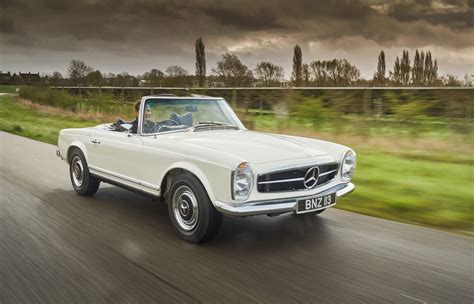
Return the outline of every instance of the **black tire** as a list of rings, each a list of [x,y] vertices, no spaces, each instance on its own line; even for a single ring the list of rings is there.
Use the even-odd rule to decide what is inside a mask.
[[[69,161],[70,167],[69,172],[72,185],[77,194],[84,196],[90,196],[94,195],[97,191],[100,184],[100,180],[94,176],[90,174],[86,159],[85,159],[84,155],[80,149],[76,148],[71,152]]]
[[[218,232],[222,221],[223,215],[216,210],[209,198],[205,189],[199,180],[194,176],[188,173],[184,173],[177,176],[173,179],[170,191],[166,198],[170,220],[178,236],[184,240],[193,243],[199,243],[208,241],[214,237]]]

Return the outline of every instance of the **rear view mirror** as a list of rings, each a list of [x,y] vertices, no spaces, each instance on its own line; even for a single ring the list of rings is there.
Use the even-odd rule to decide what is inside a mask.
[[[197,112],[197,106],[195,105],[188,105],[185,107],[185,111],[188,112]]]

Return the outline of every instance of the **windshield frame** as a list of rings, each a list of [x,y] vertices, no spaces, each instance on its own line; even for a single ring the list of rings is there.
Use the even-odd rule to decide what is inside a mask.
[[[223,100],[223,105],[228,111],[231,118],[235,120],[236,124],[235,126],[240,130],[247,130],[235,113],[228,103],[224,98],[218,97],[204,97],[186,96],[182,97],[168,96],[144,96],[141,100],[140,106],[140,110],[138,118],[138,127],[137,134],[140,136],[154,136],[173,133],[182,132],[188,132],[194,127],[190,127],[185,129],[166,131],[162,132],[148,133],[144,134],[142,131],[142,126],[144,119],[144,111],[145,105],[147,100],[151,99],[156,100],[154,99],[177,100],[187,100],[191,99],[202,100]]]

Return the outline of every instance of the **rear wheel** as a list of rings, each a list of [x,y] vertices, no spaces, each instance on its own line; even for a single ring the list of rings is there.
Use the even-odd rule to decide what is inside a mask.
[[[219,230],[222,220],[223,215],[215,209],[210,200],[205,189],[196,177],[187,173],[183,173],[174,178],[169,194],[166,199],[168,206],[168,210],[171,222],[175,230],[179,237],[189,242],[194,243],[204,242],[213,238]]]
[[[100,180],[90,174],[88,166],[82,151],[78,149],[74,149],[71,154],[70,159],[70,177],[73,187],[77,194],[85,196],[90,196],[96,193],[98,189],[100,184]]]

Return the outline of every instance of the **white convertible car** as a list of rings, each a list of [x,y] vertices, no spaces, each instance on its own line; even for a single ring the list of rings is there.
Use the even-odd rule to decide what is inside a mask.
[[[69,164],[72,186],[78,194],[89,196],[97,192],[100,182],[106,182],[163,200],[168,206],[170,219],[178,235],[186,241],[197,243],[211,239],[218,231],[224,214],[232,216],[275,215],[290,212],[298,214],[311,213],[317,214],[336,204],[339,198],[353,191],[354,186],[351,181],[356,165],[356,156],[353,150],[342,145],[314,139],[258,132],[247,130],[224,99],[204,96],[179,97],[167,95],[163,96],[146,96],[142,97],[137,126],[119,120],[113,124],[104,124],[93,127],[62,130],[59,135],[57,155]]]

